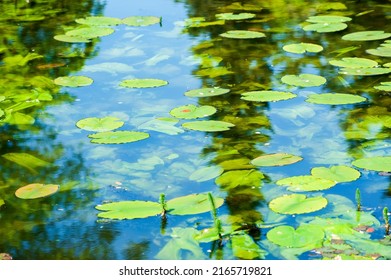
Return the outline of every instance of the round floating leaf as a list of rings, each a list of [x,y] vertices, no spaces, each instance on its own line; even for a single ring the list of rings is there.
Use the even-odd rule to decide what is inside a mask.
[[[76,29],[66,32],[67,33],[64,35],[70,36],[74,36],[89,39],[105,36],[112,34],[114,31],[114,29],[106,27],[94,27],[90,26],[92,27],[87,27]]]
[[[272,91],[253,91],[249,92],[243,93],[241,99],[249,101],[262,102],[272,102],[291,99],[297,96],[297,95],[290,92]]]
[[[295,176],[282,179],[277,181],[276,184],[282,186],[288,186],[288,190],[293,191],[303,192],[304,191],[316,191],[328,189],[336,185],[336,182],[331,180],[320,178],[310,175],[307,175],[303,176]]]
[[[121,127],[125,124],[121,120],[115,117],[111,117],[107,116],[108,117],[101,118],[97,118],[95,117],[82,119],[77,122],[76,125],[78,128],[90,131],[95,131],[100,132],[113,130]]]
[[[259,246],[250,235],[246,234],[234,234],[230,236],[232,247],[232,251],[235,257],[242,259],[248,260],[257,259],[264,259],[264,258],[267,253],[267,252],[259,247]]]
[[[306,52],[317,53],[323,50],[323,48],[321,45],[310,43],[299,43],[295,44],[291,44],[283,46],[283,50],[287,51],[288,52],[299,54],[302,54]]]
[[[227,93],[231,90],[223,88],[202,88],[200,89],[195,89],[185,92],[185,96],[192,97],[208,97],[222,95]]]
[[[106,144],[117,144],[134,142],[139,141],[145,139],[149,137],[149,134],[144,132],[126,131],[110,131],[106,132],[101,132],[94,134],[88,135],[89,138],[92,138],[91,143]]]
[[[185,128],[193,130],[209,132],[225,131],[230,129],[230,128],[235,126],[234,124],[222,121],[217,121],[210,120],[206,121],[196,121],[184,123],[181,125]]]
[[[265,33],[253,31],[239,30],[231,30],[221,34],[219,35],[226,38],[241,39],[247,39],[262,38],[267,36],[264,34]]]
[[[62,35],[58,35],[54,36],[54,39],[58,41],[70,43],[87,43],[92,42],[88,39],[83,37],[75,36],[69,36],[64,34]]]
[[[308,22],[315,23],[338,23],[347,22],[352,20],[353,19],[349,17],[339,16],[328,16],[324,15],[322,16],[313,16],[309,17],[306,21]]]
[[[91,85],[93,82],[94,81],[90,78],[85,76],[66,76],[62,77],[59,77],[54,80],[54,83],[61,86],[72,87],[79,87]]]
[[[86,25],[99,26],[113,26],[118,25],[122,23],[122,20],[118,18],[109,17],[101,16],[90,16],[92,17],[80,18],[75,20],[77,23]]]
[[[331,168],[321,167],[312,168],[311,170],[311,174],[316,177],[334,181],[339,183],[342,182],[349,182],[357,180],[360,177],[361,173],[355,169],[352,168],[347,166],[332,166]]]
[[[391,156],[379,156],[375,157],[372,157],[360,159],[356,160],[352,162],[353,165],[359,168],[383,172],[391,172]]]
[[[317,245],[323,241],[325,234],[323,230],[320,226],[303,224],[299,226],[296,230],[290,226],[279,226],[272,229],[267,233],[267,238],[272,242],[283,247],[296,248],[304,247],[313,245]]]
[[[216,18],[217,18],[221,20],[241,20],[254,18],[256,15],[252,13],[241,13],[237,14],[229,13],[219,13],[221,14],[216,14]]]
[[[386,33],[383,31],[378,30],[376,31],[363,31],[351,33],[347,34],[342,37],[343,40],[354,41],[363,41],[380,40],[385,39],[391,37],[391,33]]]
[[[391,91],[391,82],[381,82],[379,86],[374,86],[374,88],[379,90],[386,91]]]
[[[190,175],[189,179],[193,181],[200,182],[202,182],[210,180],[219,176],[224,172],[224,169],[222,167],[218,166],[211,166],[207,167],[203,167],[195,171]]]
[[[132,88],[148,88],[159,87],[167,85],[168,83],[167,81],[158,79],[127,79],[129,80],[124,80],[119,84],[121,87]]]
[[[193,119],[206,117],[212,115],[216,112],[216,108],[212,106],[207,105],[203,106],[196,106],[191,104],[189,105],[181,106],[173,109],[170,112],[171,115],[177,118],[186,119]]]
[[[151,16],[131,16],[122,20],[123,23],[130,26],[147,26],[155,24],[161,23],[162,18],[161,17]]]
[[[289,154],[285,153],[277,153],[273,154],[269,154],[260,156],[252,160],[251,163],[252,164],[256,166],[280,166],[292,164],[302,160],[303,159],[302,157]]]
[[[235,170],[229,171],[224,173],[215,180],[215,183],[219,185],[226,190],[232,189],[238,187],[260,187],[264,176],[260,171],[253,169],[249,170]]]
[[[157,215],[162,212],[162,207],[159,203],[155,202],[145,201],[122,201],[120,202],[116,202],[99,205],[95,207],[96,209],[104,212],[98,214],[98,217],[102,218],[123,220],[124,219],[129,219],[144,218]]]
[[[339,60],[331,60],[328,62],[332,65],[340,67],[349,68],[370,68],[378,66],[378,63],[375,61],[370,59],[354,57],[346,57]]]
[[[59,190],[59,185],[50,184],[46,184],[34,183],[35,184],[30,184],[22,187],[16,190],[15,194],[18,198],[25,199],[34,199],[49,196],[55,193]]]
[[[338,93],[326,93],[322,94],[309,94],[307,100],[306,98],[306,102],[317,104],[338,105],[349,104],[353,104],[363,102],[365,102],[367,99],[363,97],[355,95],[350,94]]]
[[[315,24],[310,24],[303,27],[303,30],[308,31],[315,31],[319,33],[323,33],[340,31],[345,29],[347,28],[347,24],[343,23],[313,23]]]
[[[368,53],[376,56],[387,57],[391,57],[391,47],[379,47],[375,49],[369,49],[365,51]]]
[[[362,68],[358,69],[350,68],[342,68],[339,72],[339,74],[351,75],[358,76],[366,76],[381,75],[391,73],[391,69],[389,68],[383,68],[377,67],[379,68]]]
[[[281,81],[286,84],[295,86],[304,87],[309,87],[318,86],[322,85],[326,83],[326,79],[324,77],[312,74],[302,74],[298,75],[286,75],[281,78]]]
[[[211,204],[207,194],[192,194],[186,196],[175,198],[167,201],[167,210],[169,214],[178,215],[186,215],[197,214],[211,211]],[[214,197],[215,207],[218,208],[223,205],[225,199],[218,197]]]
[[[293,215],[294,214],[301,214],[314,212],[319,210],[323,208],[328,204],[327,199],[321,196],[309,197],[303,194],[292,194],[290,195],[285,195],[274,199],[268,204],[271,210],[277,213]]]

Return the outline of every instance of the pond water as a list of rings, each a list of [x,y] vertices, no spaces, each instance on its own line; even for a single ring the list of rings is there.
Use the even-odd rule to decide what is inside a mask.
[[[388,232],[388,209],[391,205],[391,85],[390,1],[238,1],[232,0],[208,1],[177,0],[29,1],[15,0],[0,2],[0,26],[2,31],[0,45],[0,253],[8,253],[15,259],[370,259],[391,259],[391,250]],[[94,81],[90,85],[70,86],[60,83],[58,77],[86,76]],[[136,79],[156,79],[164,84],[153,86],[124,86],[125,79],[131,84]],[[122,138],[111,132],[129,131],[141,133],[145,139]],[[102,16],[118,19],[115,24],[102,23]],[[107,36],[92,34],[110,28]],[[98,16],[97,23],[80,20]]]

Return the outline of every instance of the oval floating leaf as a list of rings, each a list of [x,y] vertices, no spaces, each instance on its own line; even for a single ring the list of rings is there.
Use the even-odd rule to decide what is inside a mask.
[[[306,20],[307,22],[316,23],[336,23],[347,22],[352,20],[352,18],[348,17],[340,16],[326,15],[323,15],[319,16],[311,16]]]
[[[318,86],[322,85],[326,83],[326,79],[324,77],[312,74],[301,74],[299,75],[286,75],[281,78],[281,81],[286,84],[301,87],[309,87]]]
[[[303,176],[295,176],[282,179],[277,181],[276,184],[282,186],[288,186],[288,190],[293,191],[303,192],[306,191],[316,191],[328,189],[336,185],[336,182],[334,181],[316,177],[311,175],[307,175]]]
[[[277,153],[273,154],[269,154],[260,156],[252,160],[251,163],[252,164],[256,166],[280,166],[292,164],[302,160],[303,159],[302,157],[289,154],[285,153]]]
[[[167,201],[167,210],[169,214],[178,215],[186,215],[197,214],[211,211],[211,205],[207,194],[192,194],[186,196],[175,198]],[[215,207],[218,208],[223,205],[225,199],[218,197],[214,197]]]
[[[250,235],[246,234],[236,234],[231,236],[232,251],[233,251],[234,256],[238,258],[247,260],[258,259],[264,259],[264,257],[267,253],[265,250],[261,249]]]
[[[357,167],[360,168],[364,169],[377,171],[382,172],[391,172],[391,156],[379,156],[375,157],[372,157],[360,159],[353,161],[352,164]]]
[[[339,60],[331,60],[328,62],[332,65],[340,67],[349,68],[370,68],[378,66],[378,63],[375,61],[370,59],[354,57],[346,57]]]
[[[200,89],[195,89],[185,92],[185,95],[189,97],[208,97],[222,95],[227,93],[231,90],[223,88],[202,88]]]
[[[71,36],[63,34],[58,35],[54,36],[54,39],[58,41],[70,43],[87,43],[92,42],[88,39],[83,37],[77,36]]]
[[[193,119],[206,117],[212,115],[216,112],[216,108],[212,106],[207,105],[201,106],[197,106],[190,104],[188,105],[182,106],[172,109],[170,112],[171,115],[177,118],[186,119]]]
[[[122,24],[123,23],[130,26],[147,26],[155,24],[161,23],[162,19],[161,17],[151,16],[131,16],[122,20]]]
[[[302,224],[295,230],[293,227],[284,225],[282,226],[278,226],[270,230],[267,234],[267,238],[272,242],[280,246],[292,248],[297,248],[309,246],[319,246],[323,240],[325,236],[325,234],[321,226],[314,225]]]
[[[378,30],[374,31],[365,31],[355,32],[347,34],[342,37],[343,40],[354,41],[363,41],[380,40],[385,39],[391,37],[391,33],[386,33],[383,31]]]
[[[307,100],[306,98],[306,102],[317,104],[335,105],[352,104],[363,102],[365,102],[367,99],[363,97],[351,94],[337,93],[326,93],[322,94],[309,94]]]
[[[91,16],[89,17],[76,19],[75,21],[80,24],[96,26],[113,26],[118,25],[122,23],[122,20],[118,18],[109,17],[101,16]]]
[[[379,86],[374,86],[374,88],[379,90],[386,91],[391,91],[391,81],[389,82],[381,82]]]
[[[77,122],[76,125],[78,128],[90,131],[95,131],[100,132],[113,130],[121,127],[125,124],[121,120],[115,117],[110,117],[109,116],[102,118],[98,118],[94,117],[82,119]]]
[[[202,182],[210,180],[219,176],[224,172],[224,169],[222,167],[218,166],[210,166],[206,167],[203,167],[195,171],[190,175],[189,179],[193,181],[200,182]]]
[[[339,183],[342,182],[349,182],[357,180],[360,177],[361,173],[355,169],[352,168],[347,166],[332,166],[331,168],[321,167],[312,168],[311,170],[311,174],[316,177],[334,181]]]
[[[168,83],[167,81],[159,79],[129,79],[127,80],[123,80],[119,85],[119,86],[129,88],[148,88],[159,87],[167,85]]]
[[[114,29],[106,27],[96,27],[90,26],[92,27],[87,27],[76,29],[66,32],[66,34],[64,35],[70,36],[74,36],[89,39],[106,36],[112,34],[114,31]]]
[[[134,142],[146,139],[150,136],[149,134],[144,132],[128,131],[109,131],[107,132],[101,132],[94,134],[88,135],[89,138],[92,138],[91,143],[106,144],[118,144]]]
[[[102,218],[123,220],[124,219],[129,219],[144,218],[157,215],[162,212],[162,207],[159,203],[155,202],[147,201],[122,201],[120,202],[116,202],[99,205],[95,207],[96,209],[104,212],[98,214],[98,217]]]
[[[226,38],[241,39],[249,39],[262,38],[267,36],[263,33],[261,32],[242,30],[231,30],[221,34],[219,35]]]
[[[362,68],[358,69],[350,68],[344,68],[339,71],[339,74],[349,75],[360,76],[366,76],[381,75],[391,73],[391,69],[389,68],[383,68],[379,67],[377,68]]]
[[[187,122],[182,124],[183,127],[188,129],[200,131],[210,132],[225,131],[230,129],[230,128],[236,126],[233,124],[228,122],[220,121],[208,120],[204,120],[206,121],[199,121]]]
[[[254,18],[256,15],[252,13],[241,13],[237,14],[229,13],[219,13],[221,14],[216,14],[216,18],[217,18],[221,20],[241,20]]]
[[[262,102],[273,102],[291,99],[296,97],[297,95],[290,92],[272,91],[252,91],[244,93],[240,94],[242,95],[241,99],[249,101]]]
[[[323,48],[321,45],[310,43],[298,43],[296,44],[291,44],[283,46],[283,50],[284,50],[288,52],[299,54],[302,54],[306,52],[315,53],[317,53],[323,50]]]
[[[66,76],[62,77],[59,77],[54,80],[54,83],[61,86],[72,87],[79,87],[91,85],[93,82],[94,81],[90,78],[85,76]]]
[[[365,51],[368,53],[376,56],[387,57],[391,57],[391,47],[379,47],[375,49],[369,49]]]
[[[35,184],[30,184],[22,187],[16,190],[15,194],[18,198],[25,199],[34,199],[49,196],[55,193],[59,190],[59,186],[58,185],[50,184],[45,184],[33,183]]]
[[[315,24],[310,24],[303,27],[303,30],[308,31],[315,31],[319,33],[323,33],[334,32],[343,30],[347,28],[347,24],[343,23],[313,23]]]
[[[326,198],[320,196],[308,197],[303,194],[292,194],[290,195],[285,195],[274,199],[270,201],[269,206],[271,210],[277,213],[293,215],[294,214],[301,214],[314,212],[326,207],[328,203]]]

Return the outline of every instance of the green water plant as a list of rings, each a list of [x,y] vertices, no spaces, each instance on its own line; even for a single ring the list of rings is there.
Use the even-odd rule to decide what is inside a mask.
[[[389,215],[388,214],[389,212],[387,207],[384,207],[383,210],[382,215],[383,213],[383,219],[385,223],[385,231],[386,235],[389,235],[390,229]]]
[[[21,199],[35,199],[49,196],[55,193],[59,190],[59,185],[51,184],[34,183],[18,188],[15,192],[15,196]]]
[[[57,85],[68,87],[80,87],[92,85],[93,81],[91,78],[84,76],[62,76],[64,77],[59,77],[55,79],[54,78],[54,83]]]
[[[262,38],[266,37],[265,33],[255,31],[239,30],[230,30],[219,35],[222,37],[234,39],[253,39]]]
[[[159,79],[148,79],[150,78],[144,79],[140,79],[134,78],[136,79],[129,79],[121,81],[122,82],[118,85],[121,87],[130,88],[148,88],[159,87],[167,85],[168,83],[167,81]]]
[[[357,211],[361,211],[362,210],[361,203],[361,193],[359,188],[357,188],[355,194],[356,205],[356,209]]]

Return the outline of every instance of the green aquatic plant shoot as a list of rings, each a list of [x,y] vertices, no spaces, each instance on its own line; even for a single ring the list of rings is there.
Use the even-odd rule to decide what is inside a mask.
[[[208,197],[211,207],[211,211],[212,217],[214,221],[214,226],[218,234],[220,241],[222,238],[222,228],[220,219],[218,218],[216,206],[213,196],[209,191],[208,193]]]
[[[355,193],[355,197],[357,208],[356,206],[357,211],[361,211],[361,193],[359,189],[357,188]]]
[[[386,235],[389,235],[390,227],[388,212],[389,212],[387,207],[384,207],[383,210],[383,218],[385,222],[385,231]]]

